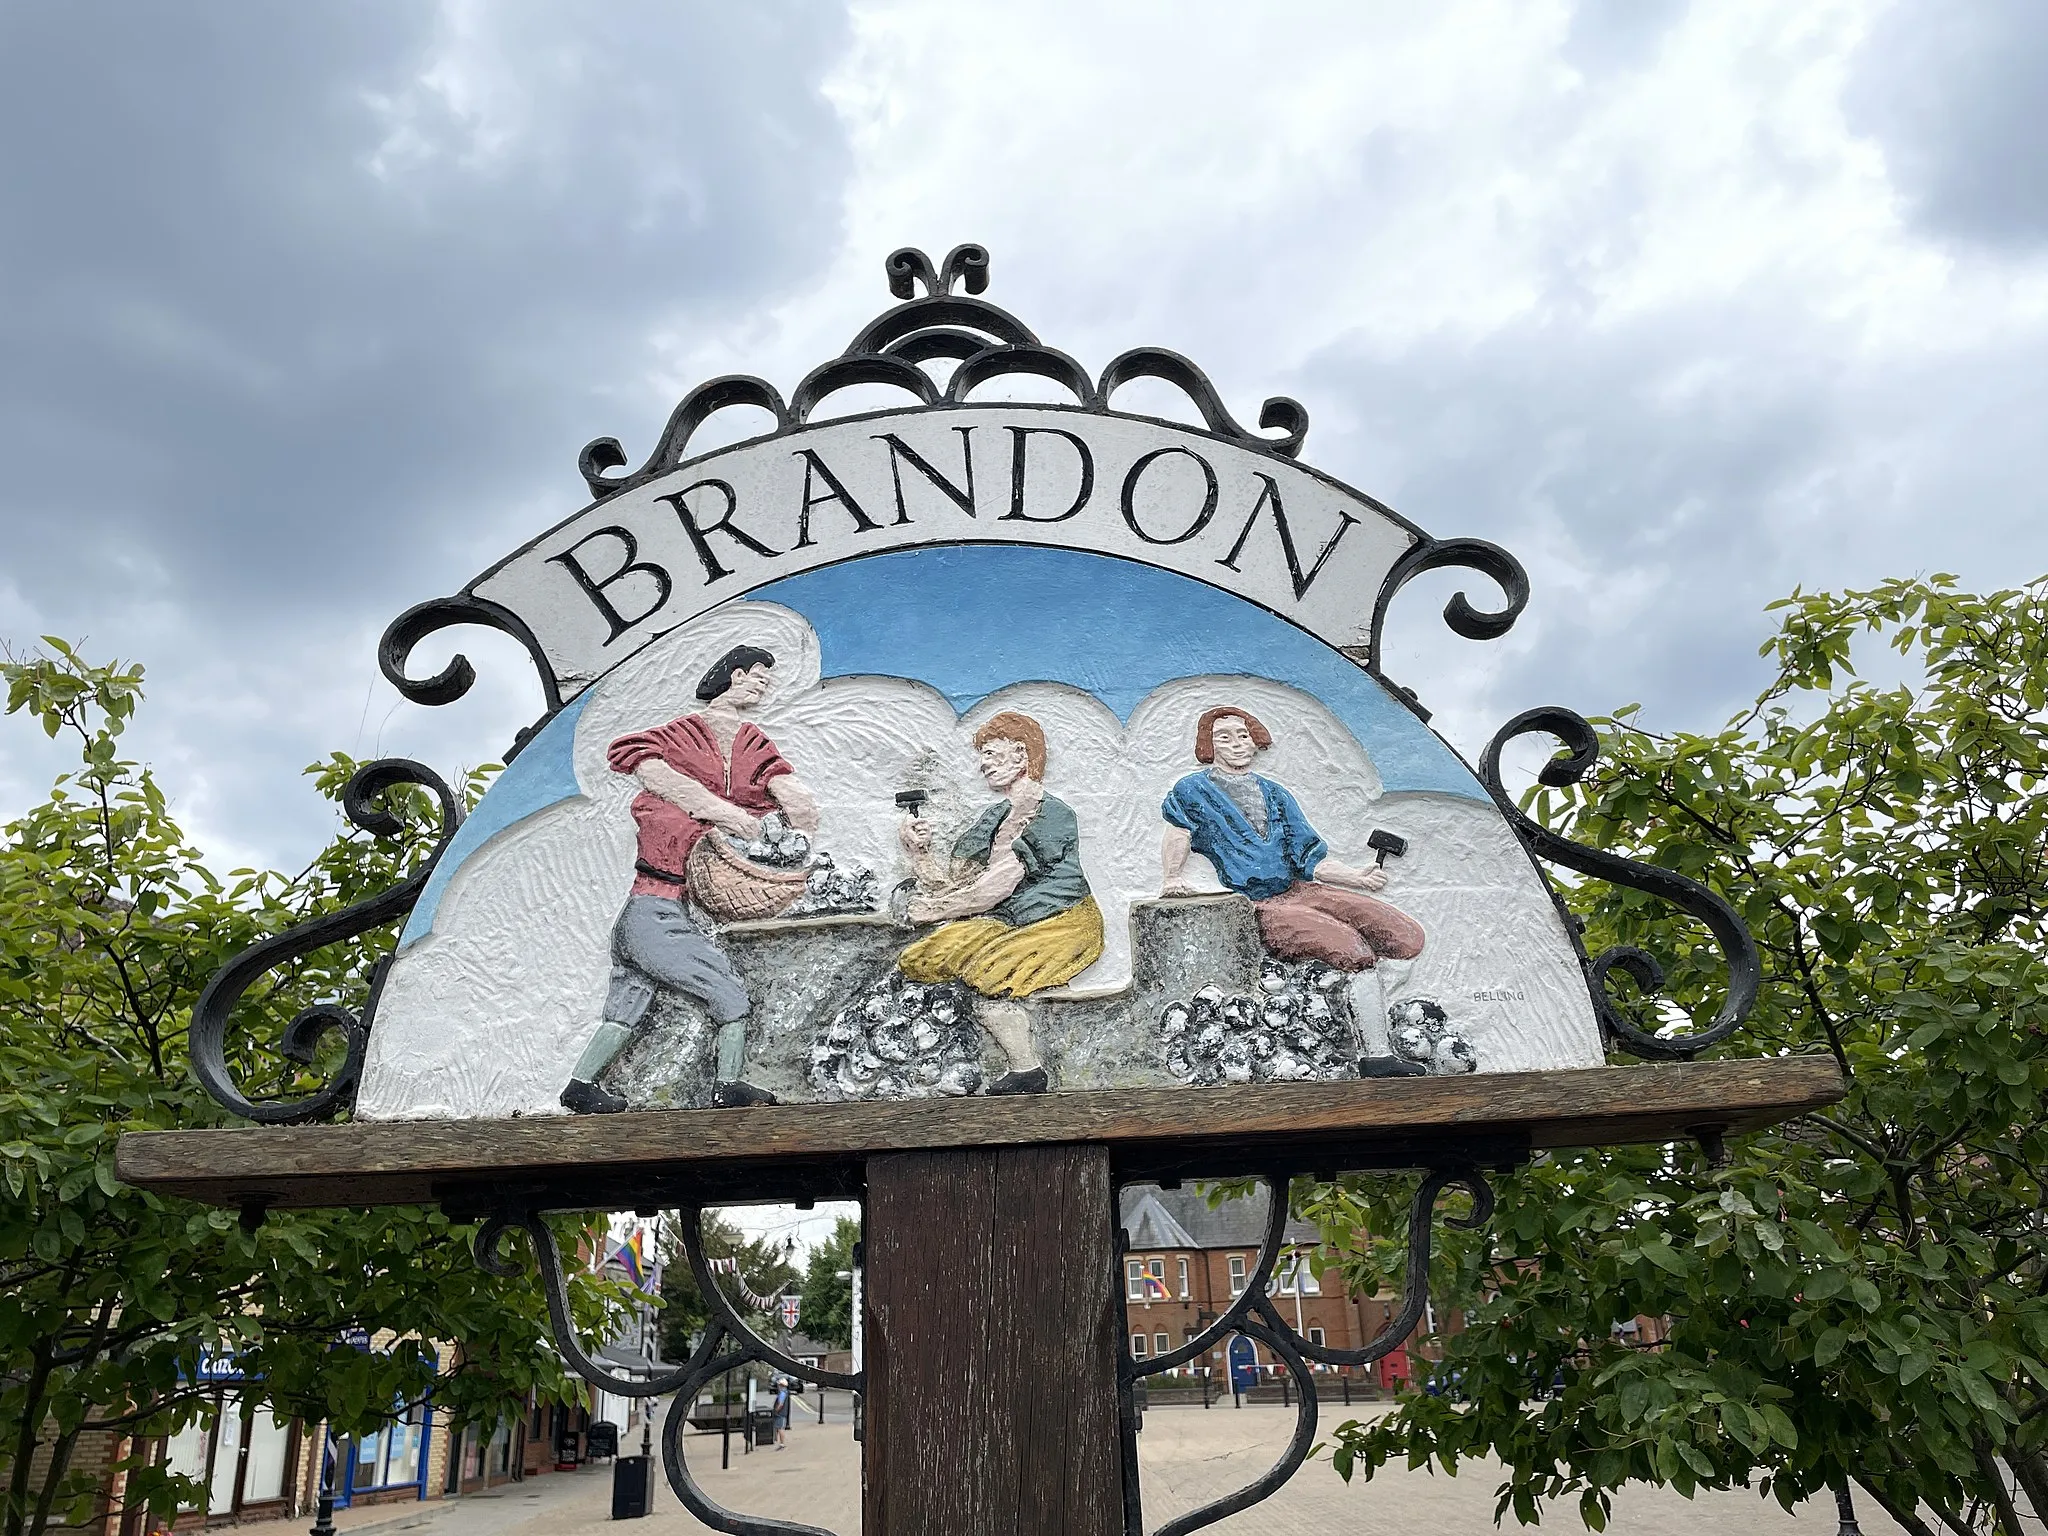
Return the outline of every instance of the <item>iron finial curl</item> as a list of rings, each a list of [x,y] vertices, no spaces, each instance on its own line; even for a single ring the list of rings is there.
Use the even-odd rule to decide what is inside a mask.
[[[360,767],[345,786],[342,809],[354,825],[384,839],[400,836],[402,820],[376,803],[386,792],[407,784],[427,788],[438,802],[441,828],[432,851],[405,880],[387,890],[341,910],[292,927],[244,950],[213,975],[193,1007],[189,1035],[193,1072],[208,1093],[232,1113],[257,1123],[284,1124],[326,1119],[351,1105],[366,1055],[370,1027],[388,961],[380,962],[372,974],[368,999],[360,1016],[335,1003],[319,1003],[300,1012],[284,1030],[277,1049],[290,1060],[310,1066],[320,1039],[331,1031],[342,1035],[345,1057],[320,1089],[302,1099],[250,1100],[233,1082],[226,1060],[227,1031],[235,1005],[259,976],[326,946],[359,936],[409,913],[462,818],[461,806],[451,788],[429,768],[407,759],[381,759]]]
[[[1507,722],[1489,743],[1481,759],[1480,777],[1501,810],[1535,855],[1589,876],[1661,897],[1702,922],[1710,930],[1728,966],[1727,994],[1712,1021],[1702,1029],[1669,1036],[1641,1028],[1609,991],[1607,977],[1616,970],[1631,978],[1646,996],[1661,990],[1665,974],[1654,958],[1635,946],[1613,946],[1584,961],[1591,999],[1608,1036],[1622,1049],[1645,1059],[1688,1059],[1730,1037],[1752,1010],[1761,984],[1761,961],[1755,942],[1732,905],[1708,887],[1675,872],[1576,843],[1549,830],[1522,812],[1504,787],[1499,766],[1504,747],[1523,735],[1548,734],[1558,739],[1564,749],[1545,762],[1537,777],[1545,785],[1559,789],[1579,782],[1599,760],[1598,735],[1587,720],[1566,708],[1551,706],[1527,710]]]

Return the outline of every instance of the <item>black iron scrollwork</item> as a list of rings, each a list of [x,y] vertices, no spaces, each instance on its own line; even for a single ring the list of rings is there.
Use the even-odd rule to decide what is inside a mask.
[[[427,601],[408,609],[388,625],[379,643],[379,664],[385,678],[408,700],[427,705],[443,705],[463,697],[475,683],[475,669],[465,655],[458,654],[439,672],[427,678],[413,678],[405,669],[413,649],[429,635],[460,624],[495,628],[521,642],[537,669],[550,713],[562,706],[559,682],[538,641],[524,621],[502,606],[468,594]]]
[[[677,405],[654,450],[637,470],[614,476],[628,462],[617,438],[596,438],[579,455],[579,470],[592,495],[603,500],[668,472],[684,462],[693,433],[716,411],[746,405],[768,412],[775,424],[755,442],[805,427],[828,397],[854,385],[883,384],[901,388],[929,408],[963,405],[972,389],[1004,375],[1032,373],[1070,389],[1081,409],[1107,415],[1111,394],[1134,379],[1153,377],[1186,394],[1212,434],[1289,458],[1299,455],[1308,427],[1307,409],[1293,399],[1275,396],[1263,402],[1257,432],[1239,425],[1204,372],[1185,356],[1160,348],[1138,348],[1115,359],[1094,379],[1069,355],[1043,346],[1018,317],[978,297],[988,286],[990,258],[984,246],[956,246],[937,267],[923,252],[908,247],[892,253],[884,265],[891,292],[903,302],[865,326],[841,355],[812,370],[785,401],[770,383],[750,376],[729,376],[702,385]],[[957,363],[943,393],[921,364],[943,359]]]
[[[687,1261],[710,1316],[702,1336],[688,1360],[676,1368],[639,1377],[623,1377],[594,1361],[584,1349],[574,1327],[560,1247],[540,1213],[529,1209],[504,1210],[485,1221],[475,1236],[475,1261],[488,1273],[509,1277],[518,1269],[505,1255],[504,1241],[515,1227],[527,1232],[540,1274],[556,1348],[565,1362],[584,1379],[615,1395],[644,1398],[674,1394],[662,1424],[663,1463],[670,1485],[685,1509],[707,1527],[736,1536],[834,1536],[818,1527],[737,1513],[714,1503],[691,1476],[682,1436],[698,1394],[718,1376],[757,1360],[794,1379],[825,1387],[860,1392],[864,1386],[863,1374],[826,1371],[789,1357],[753,1333],[718,1283],[702,1247],[702,1206],[684,1209],[681,1236]]]
[[[230,1017],[242,995],[263,974],[332,943],[353,938],[405,915],[413,907],[434,865],[462,820],[461,808],[451,789],[430,769],[406,759],[382,759],[359,768],[344,788],[343,809],[354,825],[386,839],[400,836],[404,826],[397,816],[374,805],[378,796],[405,784],[429,789],[438,800],[442,828],[432,851],[403,882],[347,908],[298,925],[248,948],[220,969],[208,982],[192,1010],[189,1039],[194,1074],[213,1098],[236,1115],[261,1123],[295,1123],[328,1118],[351,1103],[362,1067],[384,967],[381,963],[372,977],[369,999],[359,1017],[333,1002],[302,1010],[287,1026],[279,1047],[289,1059],[310,1065],[322,1035],[337,1030],[345,1042],[345,1057],[322,1088],[302,1099],[252,1101],[236,1087],[227,1069],[225,1044]]]
[[[1468,1216],[1447,1218],[1447,1223],[1467,1229],[1480,1227],[1490,1217],[1494,1201],[1491,1187],[1476,1166],[1453,1162],[1429,1169],[1411,1201],[1403,1302],[1372,1341],[1352,1350],[1316,1344],[1297,1333],[1274,1304],[1267,1290],[1282,1249],[1292,1184],[1289,1174],[1271,1174],[1263,1179],[1269,1197],[1268,1220],[1257,1260],[1242,1291],[1219,1318],[1178,1349],[1143,1360],[1120,1355],[1119,1386],[1123,1409],[1125,1521],[1127,1536],[1143,1536],[1137,1468],[1133,1387],[1138,1380],[1195,1360],[1223,1337],[1240,1334],[1266,1346],[1280,1361],[1299,1390],[1296,1429],[1278,1460],[1260,1477],[1239,1490],[1163,1523],[1152,1536],[1184,1536],[1252,1506],[1278,1490],[1305,1462],[1313,1445],[1320,1405],[1310,1361],[1337,1366],[1369,1364],[1386,1356],[1408,1338],[1424,1315],[1427,1303],[1435,1202],[1454,1183],[1468,1190],[1474,1205]]]
[[[1149,377],[1171,384],[1187,395],[1213,433],[1291,458],[1298,456],[1308,429],[1308,414],[1300,403],[1288,397],[1271,397],[1263,403],[1259,426],[1282,431],[1282,437],[1265,438],[1242,427],[1229,413],[1205,373],[1186,356],[1161,348],[1139,348],[1120,355],[1104,369],[1091,402],[1092,409],[1107,411],[1112,392],[1134,379]]]
[[[607,436],[593,440],[579,454],[579,470],[593,496],[601,500],[677,467],[688,455],[688,446],[695,433],[715,412],[734,407],[750,407],[767,412],[774,420],[774,428],[761,436],[772,437],[792,425],[792,414],[773,385],[754,376],[730,375],[710,380],[690,392],[675,408],[646,463],[629,475],[614,479],[605,472],[625,466],[627,461],[618,439]]]
[[[1727,995],[1707,1027],[1669,1037],[1641,1028],[1608,990],[1607,977],[1619,969],[1649,995],[1662,987],[1664,972],[1652,956],[1633,946],[1613,946],[1585,961],[1590,993],[1605,1031],[1621,1049],[1648,1059],[1686,1059],[1728,1038],[1747,1016],[1755,1002],[1761,979],[1761,961],[1753,939],[1733,907],[1710,888],[1677,873],[1569,841],[1524,814],[1504,789],[1500,771],[1501,754],[1508,742],[1528,734],[1549,734],[1563,742],[1564,750],[1549,760],[1539,772],[1540,782],[1558,788],[1577,783],[1599,759],[1599,738],[1587,720],[1566,708],[1551,706],[1524,711],[1505,724],[1490,742],[1481,759],[1480,777],[1502,811],[1535,855],[1584,874],[1661,897],[1701,921],[1711,931],[1728,967]]]
[[[884,262],[890,290],[899,299],[908,300],[914,297],[916,286],[922,285],[926,295],[935,297],[951,294],[956,286],[964,286],[969,294],[979,294],[988,287],[990,258],[985,246],[970,243],[956,246],[947,255],[941,271],[935,272],[929,258],[919,249],[906,247],[893,252]]]
[[[1411,579],[1428,571],[1454,567],[1474,570],[1492,579],[1501,588],[1505,601],[1499,609],[1485,610],[1476,607],[1462,590],[1454,594],[1442,613],[1447,626],[1464,638],[1478,640],[1495,639],[1511,630],[1530,598],[1530,580],[1517,558],[1500,546],[1475,538],[1442,539],[1426,539],[1412,547],[1395,563],[1382,583],[1372,620],[1367,661],[1376,672],[1380,667],[1384,625],[1393,598]]]

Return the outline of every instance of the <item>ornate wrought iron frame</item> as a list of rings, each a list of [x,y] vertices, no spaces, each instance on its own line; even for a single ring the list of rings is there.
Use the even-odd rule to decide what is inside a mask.
[[[1111,415],[1113,393],[1134,379],[1155,378],[1183,391],[1217,438],[1292,462],[1306,440],[1308,413],[1288,396],[1264,401],[1257,433],[1238,424],[1203,371],[1187,357],[1158,347],[1127,350],[1093,378],[1067,353],[1044,346],[1021,320],[983,299],[991,263],[985,247],[961,244],[936,266],[920,250],[898,249],[885,263],[890,290],[902,302],[867,325],[842,354],[808,373],[787,400],[767,380],[734,374],[699,385],[678,404],[647,460],[624,476],[610,474],[628,462],[616,438],[596,438],[579,455],[579,470],[597,503],[685,464],[694,434],[714,413],[741,405],[766,410],[775,424],[758,442],[801,429],[827,397],[857,384],[900,386],[932,410],[961,406],[979,383],[1011,374],[1042,376],[1070,389],[1080,410]],[[1598,737],[1585,719],[1559,706],[1524,711],[1506,724],[1487,747],[1477,773],[1523,843],[1570,932],[1609,1046],[1648,1059],[1687,1059],[1725,1040],[1748,1014],[1761,979],[1760,957],[1738,916],[1719,895],[1686,877],[1569,841],[1525,816],[1501,782],[1501,749],[1518,736],[1548,732],[1565,744],[1540,774],[1553,787],[1576,782],[1598,761]],[[322,1034],[337,1030],[346,1042],[344,1060],[318,1089],[299,1099],[253,1101],[234,1084],[224,1047],[235,1003],[262,974],[327,944],[359,935],[407,916],[461,820],[461,807],[445,782],[418,762],[387,758],[364,766],[347,785],[344,806],[354,824],[387,837],[401,832],[397,818],[373,805],[381,793],[408,783],[429,789],[439,802],[443,824],[434,849],[404,881],[373,898],[286,931],[245,951],[213,978],[193,1010],[192,1047],[195,1070],[210,1094],[237,1116],[273,1125],[326,1119],[351,1106],[383,973],[373,976],[368,1002],[359,1015],[328,1002],[294,1018],[280,1044],[288,1058],[309,1065]],[[1663,984],[1655,959],[1630,946],[1588,956],[1560,894],[1542,867],[1545,860],[1671,901],[1707,924],[1729,968],[1727,998],[1708,1027],[1675,1035],[1644,1028],[1606,984],[1618,970],[1647,996]],[[1501,608],[1483,610],[1458,591],[1442,611],[1446,625],[1468,639],[1496,638],[1511,629],[1530,597],[1526,573],[1511,553],[1483,539],[1436,539],[1368,495],[1343,487],[1412,532],[1418,541],[1389,572],[1375,598],[1368,643],[1354,659],[1426,721],[1429,711],[1380,669],[1384,628],[1393,599],[1409,582],[1426,571],[1463,567],[1493,579],[1504,594]],[[565,703],[562,688],[531,630],[511,611],[467,592],[417,605],[393,620],[379,643],[380,669],[405,698],[427,705],[449,704],[469,692],[476,670],[461,653],[431,677],[414,677],[405,666],[420,641],[453,625],[482,625],[519,639],[536,666],[547,711],[513,741],[508,760]],[[921,364],[944,359],[957,363],[943,390]]]
[[[1526,1149],[1506,1141],[1495,1147],[1480,1141],[1457,1154],[1415,1159],[1393,1154],[1383,1171],[1415,1165],[1423,1176],[1410,1205],[1402,1301],[1377,1334],[1361,1347],[1345,1349],[1314,1343],[1290,1325],[1267,1292],[1283,1251],[1296,1177],[1330,1177],[1330,1170],[1276,1165],[1255,1175],[1268,1193],[1266,1224],[1244,1288],[1218,1317],[1169,1353],[1138,1361],[1122,1345],[1130,1330],[1123,1264],[1127,1243],[1120,1231],[1109,1281],[1122,1301],[1117,1383],[1125,1532],[1145,1536],[1137,1445],[1137,1385],[1146,1378],[1199,1358],[1235,1335],[1250,1337],[1276,1354],[1299,1392],[1294,1431],[1282,1456],[1251,1484],[1159,1525],[1150,1536],[1184,1536],[1262,1501],[1278,1491],[1309,1458],[1319,1420],[1320,1402],[1311,1362],[1353,1367],[1379,1361],[1410,1338],[1426,1311],[1437,1199],[1454,1185],[1469,1191],[1472,1211],[1447,1223],[1469,1229],[1482,1227],[1491,1214],[1494,1196],[1484,1170],[1512,1167],[1527,1157]],[[529,1206],[501,1207],[481,1224],[474,1239],[475,1261],[490,1274],[508,1278],[520,1272],[505,1250],[513,1230],[525,1232],[537,1266],[556,1348],[567,1365],[586,1381],[613,1395],[631,1398],[672,1396],[660,1430],[664,1473],[683,1507],[710,1528],[737,1536],[835,1536],[823,1528],[730,1510],[715,1503],[691,1474],[683,1437],[697,1394],[719,1375],[756,1361],[798,1381],[859,1394],[865,1390],[865,1372],[831,1372],[795,1359],[754,1332],[720,1286],[703,1250],[702,1219],[707,1203],[682,1207],[681,1240],[691,1274],[712,1315],[690,1359],[672,1370],[644,1377],[621,1376],[593,1359],[576,1336],[561,1248],[541,1211]]]
[[[1264,401],[1255,432],[1238,423],[1198,365],[1161,347],[1126,351],[1093,377],[1070,355],[1046,346],[1016,317],[977,296],[987,288],[990,256],[980,245],[960,245],[936,266],[919,250],[897,250],[885,263],[890,290],[901,302],[866,326],[843,353],[812,370],[787,398],[762,378],[732,375],[701,384],[677,405],[647,459],[633,471],[618,440],[600,437],[582,449],[577,467],[596,504],[686,464],[694,435],[717,412],[740,406],[766,411],[774,426],[755,443],[802,429],[829,396],[857,384],[892,384],[935,411],[964,406],[976,386],[1013,373],[1037,376],[1067,388],[1080,411],[1112,415],[1115,391],[1136,379],[1157,379],[1183,392],[1213,437],[1293,462],[1307,437],[1308,412],[1287,396]],[[1569,709],[1528,710],[1506,723],[1485,750],[1477,774],[1520,839],[1566,921],[1609,1046],[1648,1059],[1687,1059],[1727,1039],[1753,1006],[1762,970],[1756,948],[1733,908],[1697,881],[1567,840],[1524,815],[1501,779],[1502,750],[1521,736],[1549,733],[1564,745],[1539,775],[1547,786],[1574,784],[1598,761],[1598,734]],[[1482,1225],[1493,1204],[1482,1168],[1520,1162],[1527,1148],[1470,1146],[1456,1156],[1423,1149],[1391,1153],[1383,1166],[1421,1167],[1424,1176],[1410,1210],[1406,1288],[1399,1311],[1365,1347],[1345,1351],[1313,1343],[1292,1329],[1264,1292],[1280,1254],[1294,1176],[1327,1169],[1274,1166],[1257,1171],[1271,1194],[1267,1231],[1246,1289],[1219,1318],[1169,1354],[1138,1362],[1118,1343],[1127,1532],[1143,1536],[1135,1444],[1135,1385],[1237,1334],[1267,1345],[1302,1391],[1294,1434],[1281,1460],[1246,1488],[1163,1524],[1154,1536],[1183,1536],[1269,1497],[1306,1460],[1320,1411],[1310,1362],[1353,1366],[1381,1359],[1411,1334],[1425,1305],[1436,1199],[1450,1185],[1465,1186],[1476,1204],[1463,1226]],[[314,950],[401,920],[413,907],[463,818],[458,796],[426,766],[388,758],[363,766],[345,787],[344,811],[358,828],[396,838],[403,824],[377,799],[404,785],[427,789],[439,806],[435,846],[402,882],[372,898],[280,933],[237,956],[211,980],[192,1011],[191,1045],[196,1075],[214,1098],[238,1117],[270,1125],[326,1120],[352,1105],[385,968],[376,967],[360,1014],[328,1001],[299,1013],[278,1046],[289,1059],[310,1067],[323,1035],[340,1033],[344,1058],[316,1089],[298,1098],[252,1099],[235,1084],[225,1049],[236,1003],[262,975]],[[691,1476],[681,1437],[691,1400],[717,1374],[758,1359],[799,1381],[860,1392],[863,1376],[807,1367],[754,1334],[718,1286],[701,1248],[702,1203],[684,1206],[683,1248],[713,1317],[687,1363],[645,1380],[622,1377],[596,1363],[576,1340],[561,1252],[539,1209],[512,1196],[486,1219],[476,1238],[476,1261],[495,1276],[515,1273],[503,1243],[515,1227],[526,1232],[540,1271],[556,1345],[572,1370],[606,1391],[633,1398],[675,1394],[661,1433],[665,1468],[678,1499],[705,1525],[741,1536],[831,1536],[813,1527],[739,1514],[716,1506]],[[1728,965],[1727,996],[1708,1026],[1675,1036],[1644,1027],[1606,984],[1618,970],[1647,995],[1662,986],[1662,970],[1643,950],[1618,946],[1589,957],[1544,861],[1666,899],[1706,924]],[[1492,579],[1503,595],[1499,608],[1482,608],[1457,591],[1442,611],[1445,624],[1467,639],[1494,639],[1510,630],[1530,599],[1527,575],[1511,553],[1481,538],[1436,539],[1372,498],[1343,486],[1416,536],[1375,595],[1367,644],[1348,654],[1427,722],[1428,710],[1381,671],[1384,628],[1394,598],[1415,576],[1463,567]],[[494,628],[521,642],[538,672],[546,713],[514,740],[508,759],[565,704],[564,690],[531,630],[513,613],[468,591],[413,606],[390,624],[378,645],[381,671],[403,696],[420,704],[447,705],[469,692],[476,670],[461,653],[429,677],[407,672],[412,651],[430,635],[459,624]],[[941,359],[956,364],[943,389],[921,365]]]

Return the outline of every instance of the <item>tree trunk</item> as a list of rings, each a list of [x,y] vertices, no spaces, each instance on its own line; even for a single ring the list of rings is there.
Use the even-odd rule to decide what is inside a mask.
[[[29,1506],[29,1485],[32,1459],[39,1429],[46,1412],[46,1390],[51,1368],[51,1346],[45,1339],[36,1346],[33,1356],[34,1363],[25,1388],[22,1420],[17,1429],[4,1516],[3,1536],[24,1536]]]
[[[43,1536],[48,1527],[57,1492],[64,1478],[80,1432],[75,1429],[60,1436],[53,1444],[51,1455],[33,1516],[28,1528],[27,1536]]]
[[[2025,1536],[2017,1509],[2007,1491],[2001,1465],[1986,1441],[1979,1437],[1975,1445],[1975,1455],[1980,1472],[1988,1486],[1987,1493],[1997,1509],[2002,1530],[2009,1536]]]
[[[2039,1453],[2011,1445],[2003,1458],[2011,1468],[2036,1517],[2044,1523],[2048,1523],[2048,1469]]]

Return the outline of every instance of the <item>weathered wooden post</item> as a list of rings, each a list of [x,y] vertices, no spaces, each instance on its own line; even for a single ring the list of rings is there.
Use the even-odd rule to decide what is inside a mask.
[[[695,1394],[747,1360],[864,1396],[864,1529],[874,1536],[1141,1532],[1134,1393],[1142,1377],[1195,1362],[1240,1337],[1277,1359],[1298,1429],[1282,1461],[1247,1489],[1159,1527],[1187,1532],[1257,1502],[1301,1465],[1317,1425],[1315,1364],[1364,1366],[1396,1349],[1423,1316],[1436,1198],[1456,1185],[1486,1219],[1489,1173],[1549,1147],[1739,1133],[1840,1097],[1829,1060],[1687,1061],[1737,1028],[1757,988],[1756,952],[1732,910],[1691,880],[1562,841],[1518,812],[1500,778],[1501,747],[1524,733],[1563,741],[1544,779],[1570,783],[1598,753],[1585,721],[1553,708],[1512,719],[1471,770],[1380,668],[1388,605],[1416,574],[1465,566],[1500,587],[1496,609],[1455,596],[1444,618],[1471,639],[1504,634],[1529,595],[1514,557],[1482,540],[1433,538],[1374,500],[1298,463],[1308,414],[1277,398],[1245,429],[1187,358],[1139,348],[1093,375],[986,300],[987,253],[962,245],[938,267],[913,250],[888,259],[896,304],[785,395],[762,379],[722,377],[689,394],[637,470],[608,437],[580,456],[591,503],[470,582],[395,619],[379,653],[385,676],[415,702],[450,704],[474,681],[466,658],[418,673],[413,651],[445,627],[480,623],[516,638],[537,667],[547,707],[469,817],[430,769],[395,759],[363,768],[346,799],[359,826],[399,831],[379,797],[411,785],[433,792],[443,824],[433,855],[397,889],[252,948],[213,979],[191,1022],[196,1070],[217,1099],[258,1127],[126,1136],[119,1167],[130,1181],[240,1209],[424,1201],[480,1221],[478,1261],[511,1276],[506,1234],[527,1233],[565,1360],[614,1394],[674,1397],[662,1436],[669,1481],[688,1509],[726,1532],[801,1530],[716,1508],[692,1479],[681,1438]],[[863,1199],[862,1362],[852,1374],[804,1367],[751,1333],[701,1250],[701,1211],[720,1202]],[[673,1207],[713,1318],[689,1362],[654,1380],[617,1379],[574,1337],[548,1211]],[[1348,1350],[1305,1339],[1269,1298],[1293,1178],[1350,1169],[1417,1169],[1406,1295],[1377,1338]],[[1269,1185],[1269,1231],[1241,1294],[1178,1348],[1134,1361],[1125,1350],[1120,1184],[1246,1174]],[[1655,966],[1632,950],[1587,957],[1537,858],[1673,900],[1711,930],[1729,965],[1726,1003],[1690,1035],[1649,1035],[1605,991],[1610,969],[1653,988]],[[231,1077],[226,1043],[242,993],[294,956],[404,920],[360,1016],[323,999],[262,1047],[306,1063],[327,1031],[346,1044],[341,1068],[302,1098],[250,1097]],[[1119,411],[1112,397],[1140,378],[1180,391],[1199,427]],[[764,433],[705,453],[692,444],[708,417],[742,406],[767,419]],[[856,384],[904,391],[904,408],[828,418],[826,401]],[[1027,377],[1061,402],[987,399]],[[1662,1064],[1612,1068],[1613,1049]]]

